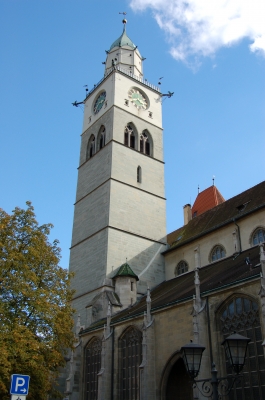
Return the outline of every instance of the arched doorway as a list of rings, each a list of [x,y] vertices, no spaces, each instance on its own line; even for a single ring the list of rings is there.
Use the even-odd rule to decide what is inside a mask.
[[[193,394],[192,383],[187,372],[182,358],[179,358],[174,364],[171,369],[169,373],[166,385],[166,391],[165,400],[192,400]]]

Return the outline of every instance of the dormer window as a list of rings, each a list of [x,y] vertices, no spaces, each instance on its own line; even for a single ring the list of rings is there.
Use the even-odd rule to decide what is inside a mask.
[[[250,201],[247,202],[242,204],[240,204],[240,205],[236,207],[239,212],[241,212],[245,209],[247,205]]]

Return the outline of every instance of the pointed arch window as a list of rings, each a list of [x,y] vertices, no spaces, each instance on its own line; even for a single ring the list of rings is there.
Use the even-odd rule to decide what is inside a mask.
[[[98,373],[101,367],[101,341],[99,338],[95,338],[90,341],[85,350],[85,363],[86,361],[85,368],[85,400],[97,400],[98,394]]]
[[[119,342],[120,358],[120,400],[139,400],[139,367],[141,363],[142,355],[142,333],[136,328],[132,327],[126,331],[124,335],[120,338]]]
[[[99,131],[98,138],[98,148],[101,149],[105,146],[106,138],[106,131],[105,126],[101,126],[101,127]]]
[[[92,134],[90,137],[89,142],[88,140],[87,151],[86,158],[87,160],[92,157],[95,153],[95,136]]]
[[[150,135],[146,130],[142,132],[140,136],[140,152],[150,156],[151,154],[151,145]]]
[[[213,262],[223,258],[226,256],[226,252],[223,246],[219,245],[216,245],[212,250],[210,256],[210,262]]]
[[[175,276],[181,275],[188,271],[188,264],[183,260],[181,260],[177,265],[175,272]]]
[[[245,365],[243,372],[244,379],[234,387],[229,396],[229,400],[235,400],[248,399],[253,400],[265,398],[265,365],[262,342],[262,334],[259,316],[259,308],[257,302],[247,297],[238,297],[236,296],[226,304],[220,311],[220,328],[224,339],[235,331],[238,333],[251,339],[248,348]],[[232,377],[233,372],[231,367],[227,361],[226,366],[227,374]]]
[[[255,230],[252,236],[252,245],[254,246],[259,244],[265,242],[265,229],[261,228],[259,228]]]
[[[132,125],[130,124],[129,124],[125,127],[124,136],[124,144],[129,147],[135,149],[135,133]]]

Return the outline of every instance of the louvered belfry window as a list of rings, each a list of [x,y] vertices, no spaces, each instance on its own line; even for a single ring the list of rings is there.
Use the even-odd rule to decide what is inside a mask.
[[[251,339],[248,348],[245,365],[243,371],[243,380],[235,385],[229,396],[229,400],[250,400],[265,399],[265,365],[262,342],[262,335],[259,316],[258,304],[254,301],[246,297],[234,297],[221,312],[221,330],[225,338],[235,331],[238,333]],[[232,377],[232,369],[227,362],[226,367],[227,375]]]
[[[86,382],[86,387],[85,400],[97,400],[98,390],[98,373],[101,367],[101,344],[102,344],[100,339],[97,338],[92,340],[88,345],[85,351],[86,365],[86,372],[85,376]]]
[[[122,337],[119,342],[120,350],[120,400],[139,400],[139,367],[141,363],[142,353],[142,333],[138,329],[134,328],[130,328]]]

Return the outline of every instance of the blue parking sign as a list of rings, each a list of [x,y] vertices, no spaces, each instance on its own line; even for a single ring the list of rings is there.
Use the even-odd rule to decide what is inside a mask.
[[[10,394],[17,395],[21,395],[26,396],[28,393],[30,376],[26,375],[22,375],[14,374],[12,375],[11,376],[11,381]]]

